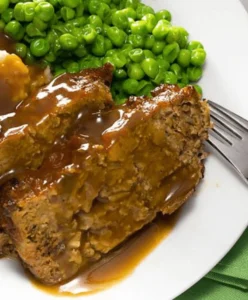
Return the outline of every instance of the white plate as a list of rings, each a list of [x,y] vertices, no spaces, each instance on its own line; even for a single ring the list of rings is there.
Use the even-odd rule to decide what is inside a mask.
[[[183,292],[195,283],[209,271],[228,251],[234,244],[248,224],[248,189],[225,164],[212,154],[206,164],[206,176],[194,198],[190,200],[184,208],[180,219],[172,233],[137,267],[133,274],[123,281],[110,289],[86,298],[88,300],[106,299],[111,300],[141,299],[145,300],[156,299],[171,300]],[[162,8],[166,6],[173,14],[174,24],[181,25],[188,29],[191,34],[191,39],[198,39],[202,41],[208,53],[208,62],[202,83],[206,97],[220,103],[242,115],[248,119],[248,99],[247,94],[248,78],[247,74],[248,66],[248,15],[238,0],[149,0],[145,1],[155,8]],[[0,284],[1,298],[35,300],[43,300],[54,299],[55,297],[43,293],[33,288],[27,279],[16,272],[17,265],[13,262],[2,260],[0,264]]]

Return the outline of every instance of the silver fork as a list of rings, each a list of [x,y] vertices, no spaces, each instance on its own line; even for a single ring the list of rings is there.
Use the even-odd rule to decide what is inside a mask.
[[[248,121],[234,113],[211,101],[208,101],[211,109],[211,119],[214,124],[214,128],[210,130],[209,140],[207,141],[209,145],[219,152],[224,159],[229,162],[247,184],[248,184]]]

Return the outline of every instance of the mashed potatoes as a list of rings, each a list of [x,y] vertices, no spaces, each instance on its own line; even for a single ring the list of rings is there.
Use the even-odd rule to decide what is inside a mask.
[[[10,54],[5,51],[0,51],[0,79],[4,82],[10,87],[12,100],[15,101],[20,101],[26,98],[28,94],[29,86],[31,81],[28,67],[24,64],[20,58],[14,54]]]
[[[10,89],[11,93],[11,100],[17,102],[24,100],[32,90],[41,86],[47,83],[51,80],[51,75],[49,67],[44,70],[34,66],[30,67],[25,65],[22,61],[18,56],[14,54],[10,54],[5,51],[0,51],[0,80],[4,82]]]

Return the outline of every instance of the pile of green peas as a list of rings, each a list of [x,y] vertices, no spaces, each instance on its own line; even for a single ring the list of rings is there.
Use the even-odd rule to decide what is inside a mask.
[[[153,8],[142,3],[138,0],[35,0],[31,1],[21,0],[0,0],[0,30],[16,41],[15,52],[28,64],[33,64],[38,62],[45,66],[49,64],[55,77],[66,72],[74,73],[87,68],[99,67],[108,62],[114,66],[114,80],[112,86],[113,97],[117,103],[123,103],[129,95],[149,95],[153,88],[162,83],[177,84],[181,87],[193,83],[200,94],[202,89],[195,83],[201,78],[206,57],[206,53],[202,44],[197,41],[188,41],[188,33],[184,28],[171,25],[171,13],[167,10],[162,10],[155,12]]]

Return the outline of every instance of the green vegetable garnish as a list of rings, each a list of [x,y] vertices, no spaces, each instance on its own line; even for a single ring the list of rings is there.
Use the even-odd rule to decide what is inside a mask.
[[[163,83],[172,84],[177,84],[181,87],[197,82],[201,78],[206,57],[206,52],[202,44],[197,41],[188,41],[188,32],[183,28],[171,24],[171,13],[165,9],[155,12],[153,8],[142,3],[138,0],[10,0],[0,0],[0,29],[17,42],[15,46],[15,53],[19,56],[29,65],[39,61],[43,65],[50,65],[55,77],[66,72],[74,73],[87,68],[99,67],[106,63],[111,63],[114,68],[114,76],[111,90],[116,103],[124,103],[126,98],[130,95],[150,95],[150,91],[156,86]],[[196,90],[201,93],[200,87],[195,85]]]

